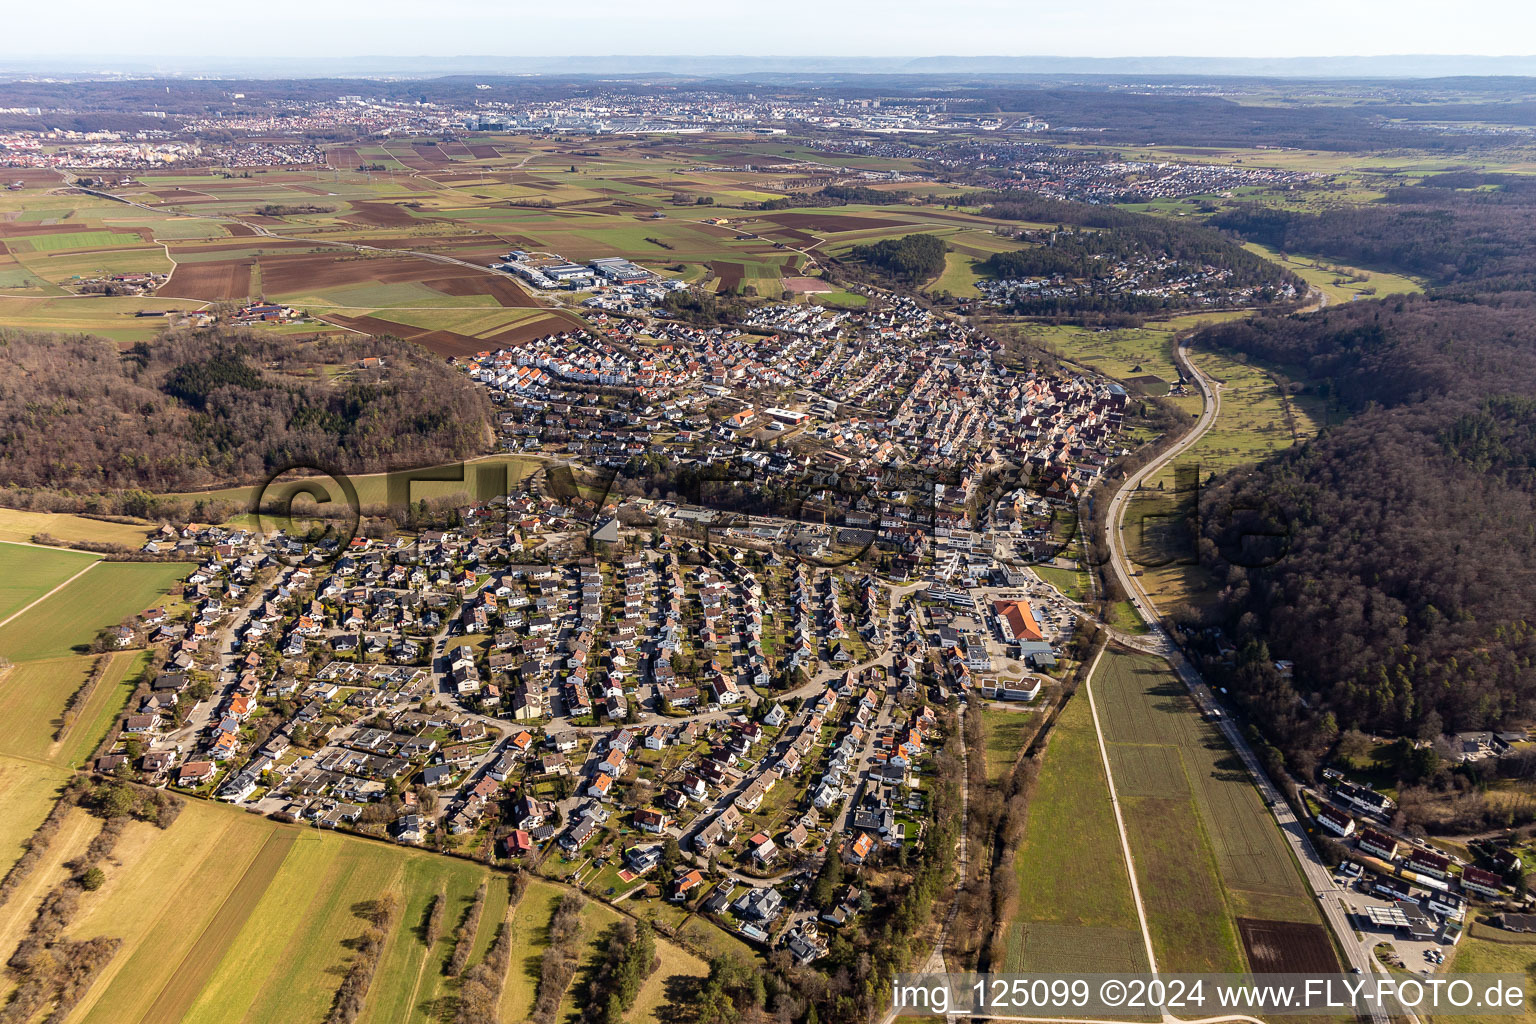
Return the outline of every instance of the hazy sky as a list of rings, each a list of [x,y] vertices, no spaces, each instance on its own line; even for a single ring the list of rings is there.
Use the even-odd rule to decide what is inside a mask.
[[[1536,52],[1536,5],[1527,0],[1287,0],[1283,2],[1179,0],[801,0],[665,0],[650,3],[610,0],[269,0],[248,4],[201,0],[162,0],[139,6],[94,0],[57,4],[7,0],[0,4],[0,55],[104,54],[236,56],[481,55],[537,56],[607,54],[1217,56],[1255,57],[1414,54],[1524,55]]]

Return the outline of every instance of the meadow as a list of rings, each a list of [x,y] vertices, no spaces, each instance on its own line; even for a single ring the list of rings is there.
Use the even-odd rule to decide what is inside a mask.
[[[65,767],[78,767],[92,754],[127,699],[148,656],[143,651],[95,655],[83,655],[24,662],[0,673],[0,754],[27,758]],[[69,698],[87,681],[100,657],[108,660],[102,677],[92,690],[85,705],[78,709],[69,728],[54,738]]]
[[[35,535],[46,534],[66,543],[85,541],[119,544],[136,549],[147,539],[150,529],[148,523],[114,522],[73,515],[0,508],[0,541],[27,543]],[[0,547],[0,559],[12,549]]]
[[[1525,936],[1516,936],[1511,933],[1501,933],[1509,936],[1509,941],[1497,941],[1465,933],[1448,960],[1446,971],[1448,975],[1491,973],[1519,975],[1525,978],[1526,1006],[1536,994],[1536,943],[1524,942]],[[1510,1019],[1508,1015],[1490,1014],[1459,1016],[1456,1021],[1466,1024],[1496,1024]]]
[[[985,753],[988,779],[993,782],[1003,777],[1013,765],[1023,747],[1032,739],[1042,723],[1043,714],[1037,711],[1013,707],[983,707],[981,711],[986,731],[986,746]]]
[[[1052,730],[1029,808],[1026,832],[1014,856],[1019,906],[1007,930],[1005,962],[993,969],[1009,972],[1098,972],[1147,970],[1146,958],[1088,703],[1081,693],[1068,701]]]
[[[14,662],[63,657],[89,645],[102,630],[161,603],[190,568],[184,563],[134,562],[100,562],[72,582],[0,628],[0,655]]]
[[[1237,971],[1244,968],[1236,917],[1318,924],[1320,918],[1287,847],[1242,764],[1214,726],[1204,720],[1180,680],[1161,659],[1112,648],[1105,653],[1092,682],[1142,893],[1160,969],[1179,971]]]
[[[1283,374],[1232,353],[1197,348],[1190,348],[1188,358],[1216,382],[1221,404],[1215,423],[1195,444],[1146,480],[1127,504],[1124,519],[1124,540],[1133,564],[1140,569],[1140,583],[1152,600],[1165,609],[1180,604],[1198,608],[1216,600],[1216,584],[1197,562],[1187,524],[1199,486],[1215,475],[1257,463],[1314,436],[1326,421],[1327,411],[1314,399],[1289,394]],[[1148,330],[1106,332],[1062,351],[1073,351],[1085,364],[1145,388],[1151,380],[1176,380],[1178,372],[1171,355],[1177,332],[1198,321],[1188,318],[1159,325],[1160,343],[1149,345]],[[1198,415],[1204,402],[1191,384],[1188,396],[1169,399],[1192,415]],[[1058,334],[1073,328],[1048,328]]]
[[[1423,291],[1422,284],[1405,276],[1339,264],[1320,257],[1288,253],[1284,254],[1256,243],[1246,243],[1245,248],[1257,253],[1295,273],[1325,295],[1332,304],[1399,294],[1415,294]]]
[[[81,552],[0,542],[0,622],[5,620],[98,560],[98,556]]]

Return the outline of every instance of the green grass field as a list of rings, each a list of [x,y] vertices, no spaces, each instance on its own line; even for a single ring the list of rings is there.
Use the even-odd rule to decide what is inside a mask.
[[[147,245],[139,235],[102,230],[38,235],[33,236],[26,240],[26,247],[35,252],[50,252],[68,250],[140,247]]]
[[[1325,294],[1331,303],[1346,303],[1351,301],[1400,294],[1415,294],[1423,291],[1422,284],[1401,275],[1347,266],[1319,257],[1287,253],[1283,255],[1274,250],[1256,243],[1245,243],[1246,248],[1288,269]]]
[[[928,290],[935,293],[946,292],[953,296],[965,298],[979,298],[981,294],[975,283],[980,275],[979,266],[982,261],[974,257],[959,252],[951,251],[946,254],[944,271],[928,285]]]
[[[21,544],[0,543],[0,622],[8,618],[72,576],[89,567],[98,557],[89,553],[26,546]]]
[[[1526,1002],[1527,1008],[1536,992],[1536,944],[1520,941],[1524,937],[1511,934],[1511,938],[1518,941],[1499,942],[1464,934],[1448,962],[1447,974],[1503,973],[1519,975],[1526,979]],[[1474,1016],[1458,1016],[1454,1019],[1461,1024],[1496,1024],[1510,1020],[1510,1015],[1490,1014]]]
[[[1203,720],[1183,685],[1161,659],[1111,648],[1103,657],[1092,683],[1119,793],[1160,969],[1183,971],[1237,971],[1244,963],[1234,920],[1238,916],[1315,923],[1321,920],[1285,843],[1241,763],[1214,726]]]
[[[1070,600],[1080,602],[1087,600],[1090,596],[1091,582],[1088,572],[1083,568],[1069,569],[1039,565],[1030,567],[1044,582],[1053,587]]]
[[[0,629],[0,654],[15,662],[62,657],[90,644],[100,630],[156,605],[189,570],[184,563],[103,562]]]
[[[548,927],[551,916],[564,890],[553,884],[531,879],[512,921],[512,943],[506,980],[504,985],[500,1010],[503,1024],[521,1024],[533,1009],[541,958],[548,945]]]
[[[994,781],[1005,775],[1016,759],[1021,749],[1040,727],[1041,715],[1035,711],[1009,710],[988,707],[981,710],[986,730],[986,758],[988,779]]]
[[[1204,605],[1215,599],[1215,584],[1193,558],[1192,545],[1172,531],[1179,523],[1170,517],[1180,494],[1178,472],[1196,472],[1199,479],[1256,463],[1315,436],[1321,425],[1322,411],[1313,404],[1298,402],[1283,390],[1279,378],[1264,367],[1223,352],[1192,350],[1189,359],[1218,382],[1221,410],[1214,424],[1194,445],[1144,483],[1143,489],[1128,502],[1124,520],[1128,554],[1143,568],[1141,584],[1160,607],[1181,603]]]
[[[1025,838],[1016,852],[1014,865],[1018,876],[1018,908],[1008,927],[1006,961],[993,969],[1009,972],[1098,972],[1147,970],[1147,963],[1089,707],[1085,695],[1079,694],[1070,699],[1053,728],[1030,806]]]

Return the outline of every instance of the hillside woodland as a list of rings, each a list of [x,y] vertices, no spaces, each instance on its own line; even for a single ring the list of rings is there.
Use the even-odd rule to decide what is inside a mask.
[[[1260,240],[1336,259],[1423,275],[1438,287],[1428,295],[1355,303],[1301,316],[1263,318],[1213,328],[1197,336],[1198,345],[1236,351],[1284,368],[1298,390],[1321,398],[1343,422],[1254,470],[1231,475],[1202,497],[1200,556],[1225,585],[1213,617],[1238,650],[1222,659],[1211,643],[1209,658],[1288,755],[1312,763],[1350,728],[1427,740],[1453,731],[1531,722],[1536,716],[1536,302],[1531,244],[1523,232],[1536,216],[1536,192],[1523,187],[1466,193],[1440,182],[1374,208],[1300,217],[1252,212],[1222,222]],[[1274,661],[1295,662],[1289,677]],[[1486,182],[1451,180],[1448,184],[1478,187]]]
[[[0,355],[10,371],[0,379],[0,486],[97,492],[125,488],[180,491],[252,482],[282,468],[303,464],[358,473],[453,459],[481,452],[490,439],[490,408],[480,389],[429,353],[394,339],[354,337],[310,340],[221,329],[168,333],[124,351],[108,339],[9,332],[0,335]],[[372,356],[383,365],[361,365]]]

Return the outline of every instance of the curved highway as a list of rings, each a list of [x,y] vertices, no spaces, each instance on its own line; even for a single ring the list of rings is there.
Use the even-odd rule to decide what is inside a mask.
[[[1217,724],[1256,782],[1259,793],[1273,815],[1293,853],[1351,970],[1367,974],[1383,970],[1374,957],[1371,938],[1360,939],[1350,921],[1346,890],[1338,884],[1314,848],[1303,824],[1273,785],[1241,731],[1221,707],[1196,669],[1188,662],[1165,629],[1155,606],[1132,570],[1123,535],[1125,510],[1141,484],[1192,446],[1214,425],[1221,408],[1220,386],[1189,359],[1186,343],[1179,341],[1174,356],[1200,388],[1204,401],[1203,412],[1191,430],[1157,457],[1129,477],[1112,496],[1107,507],[1106,534],[1113,571],[1132,604],[1167,651],[1168,660],[1188,688],[1203,714],[1216,713]],[[1376,1010],[1370,1015],[1374,1024],[1386,1024],[1386,1015]]]

